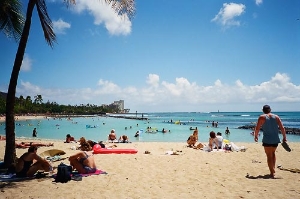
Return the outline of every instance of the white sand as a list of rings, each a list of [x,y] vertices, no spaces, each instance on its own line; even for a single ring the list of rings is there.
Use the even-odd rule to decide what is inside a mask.
[[[25,116],[15,116],[15,121],[26,120],[41,119],[42,119],[46,116],[36,115],[38,116],[33,115],[27,116],[27,115]],[[4,122],[5,120],[5,116],[0,116],[0,122]]]
[[[84,177],[82,181],[70,181],[67,183],[54,183],[52,178],[35,179],[23,182],[0,183],[1,198],[118,198],[144,198],[181,198],[259,198],[300,198],[300,174],[284,170],[275,169],[278,179],[267,179],[263,177],[269,173],[263,148],[260,144],[250,143],[235,143],[239,146],[244,146],[247,148],[246,152],[232,152],[228,153],[220,152],[209,152],[187,148],[185,143],[161,143],[141,143],[117,144],[117,148],[133,148],[138,149],[138,154],[117,154],[95,155],[96,163],[99,169],[106,171],[107,175],[96,175],[88,177]],[[277,164],[281,165],[285,168],[300,168],[300,143],[289,143],[293,151],[289,153],[279,146],[276,153],[277,157]],[[38,149],[38,154],[49,149],[60,149],[65,151],[67,156],[74,154],[76,151],[70,149],[74,144],[61,142],[55,142],[54,147],[42,147]],[[5,141],[0,141],[0,158],[4,157]],[[165,151],[173,150],[183,151],[178,155],[165,155]],[[17,155],[19,156],[26,152],[26,149],[17,149]],[[152,154],[143,154],[147,149]],[[61,162],[55,162],[53,166],[57,166]],[[62,161],[68,165],[68,159]]]

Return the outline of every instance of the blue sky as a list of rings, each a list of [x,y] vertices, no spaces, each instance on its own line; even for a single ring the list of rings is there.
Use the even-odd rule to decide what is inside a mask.
[[[263,104],[270,104],[274,111],[300,111],[300,19],[300,0],[246,0],[242,1],[202,0],[176,1],[166,0],[136,1],[136,14],[130,22],[127,16],[118,17],[111,9],[100,0],[77,0],[77,5],[68,8],[59,0],[46,0],[49,14],[53,22],[58,41],[52,49],[45,43],[36,11],[33,15],[31,29],[22,68],[19,76],[16,96],[34,96],[41,93],[44,102],[56,102],[60,104],[108,104],[116,100],[125,99],[125,107],[134,112],[195,111],[260,111]],[[14,40],[7,38],[3,33],[0,35],[1,53],[0,91],[7,92],[10,76],[18,45]],[[28,1],[23,0],[24,14]]]

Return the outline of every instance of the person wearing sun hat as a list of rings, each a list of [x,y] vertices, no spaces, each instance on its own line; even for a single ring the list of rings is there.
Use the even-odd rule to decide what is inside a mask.
[[[267,161],[270,172],[270,175],[273,179],[275,176],[276,155],[275,152],[277,148],[279,142],[280,144],[279,132],[279,128],[283,137],[283,143],[287,142],[286,136],[286,132],[284,127],[279,116],[271,113],[271,107],[268,105],[264,105],[262,110],[264,114],[260,115],[258,119],[254,134],[254,141],[257,142],[258,140],[258,134],[261,128],[263,132],[263,137],[262,141],[267,158]]]

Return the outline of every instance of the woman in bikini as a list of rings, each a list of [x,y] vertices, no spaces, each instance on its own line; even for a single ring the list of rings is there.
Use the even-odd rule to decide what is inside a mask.
[[[18,160],[17,164],[16,165],[16,175],[19,177],[30,177],[32,176],[39,170],[49,171],[51,167],[50,163],[46,160],[37,155],[37,146],[30,146],[28,150],[28,152],[24,153]]]
[[[194,130],[193,134],[189,136],[189,138],[187,140],[188,147],[193,147],[191,148],[195,147],[195,145],[198,140],[198,130],[196,130],[198,129]]]
[[[88,151],[81,151],[69,157],[70,164],[73,168],[73,170],[76,169],[79,173],[83,174],[94,173],[96,170],[96,166],[92,152]]]

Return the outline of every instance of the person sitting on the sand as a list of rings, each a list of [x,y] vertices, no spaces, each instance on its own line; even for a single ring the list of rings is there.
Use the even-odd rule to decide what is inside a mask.
[[[74,171],[76,169],[79,173],[83,174],[94,173],[96,170],[96,165],[94,159],[93,153],[89,151],[83,150],[69,157],[70,164],[73,168]]]
[[[0,135],[0,140],[6,140],[6,136],[4,136]]]
[[[195,140],[198,141],[198,131],[197,126],[193,132],[193,136],[197,139]]]
[[[196,128],[193,132],[193,134],[189,136],[188,140],[187,141],[188,147],[195,147],[195,145],[198,140],[198,129]]]
[[[213,148],[217,148],[218,151],[219,149],[218,144],[218,140],[216,139],[216,135],[214,131],[211,131],[210,134],[209,140],[209,144],[208,144],[211,152],[213,149]]]
[[[221,149],[222,149],[223,141],[222,133],[220,132],[218,132],[216,137],[218,144],[218,148]]]
[[[115,142],[117,141],[117,137],[114,129],[113,128],[108,136],[108,141]]]
[[[76,142],[74,138],[75,137],[73,137],[69,134],[66,135],[66,139],[65,143],[67,143]]]
[[[43,144],[45,143],[35,142],[23,142],[19,143],[15,142],[16,149],[17,148],[30,148],[32,146],[40,147],[45,146],[45,147],[54,146],[54,145],[53,143]]]
[[[121,137],[120,135],[119,142],[122,143],[128,143],[129,141],[129,139],[127,135],[122,135]]]
[[[192,134],[192,136],[191,134],[187,140],[188,147],[194,147],[197,141],[196,137]]]
[[[31,146],[28,148],[28,152],[24,153],[18,160],[17,164],[16,165],[16,175],[19,177],[30,177],[34,175],[38,170],[43,170],[47,172],[49,171],[51,167],[50,163],[46,160],[37,155],[37,151],[38,147],[36,146]]]
[[[85,141],[87,140],[83,137],[81,137],[79,141],[80,145],[78,148],[79,150],[84,151],[91,151],[92,149],[92,148],[88,141]]]

